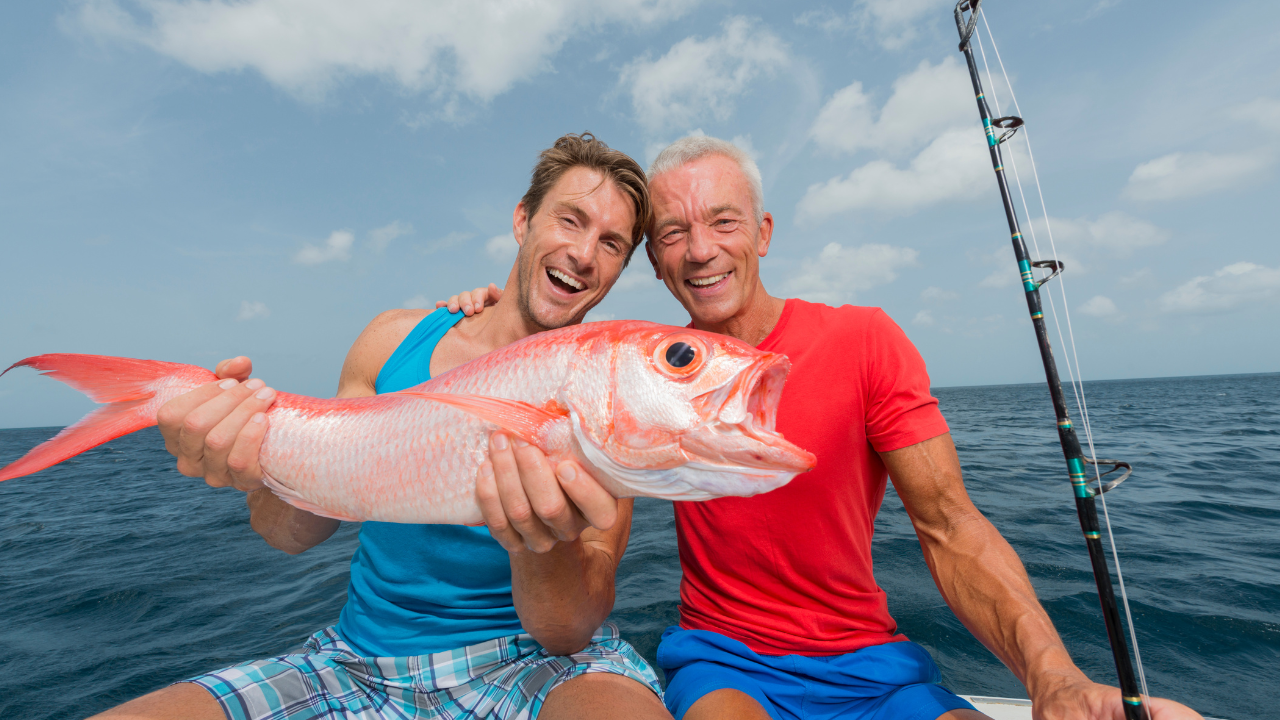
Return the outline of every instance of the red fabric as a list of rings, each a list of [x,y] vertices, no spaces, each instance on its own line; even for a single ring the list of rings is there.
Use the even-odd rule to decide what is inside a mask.
[[[680,626],[717,632],[740,641],[760,654],[833,655],[903,639],[888,612],[886,596],[873,579],[871,549],[874,519],[885,493],[887,472],[877,453],[904,448],[949,431],[930,391],[924,361],[900,328],[881,309],[847,306],[837,308],[792,299],[787,302],[779,323],[758,348],[787,355],[792,364],[779,407],[777,428],[785,437],[817,455],[817,466],[780,489],[759,496],[674,503],[682,573]]]

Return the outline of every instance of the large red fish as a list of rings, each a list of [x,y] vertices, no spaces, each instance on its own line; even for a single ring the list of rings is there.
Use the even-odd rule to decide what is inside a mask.
[[[731,337],[637,321],[588,323],[537,334],[487,354],[409,390],[366,398],[324,399],[280,393],[268,414],[271,423],[259,457],[268,488],[293,505],[327,517],[356,521],[475,524],[483,521],[473,495],[477,467],[486,459],[487,435],[499,427],[543,449],[553,461],[576,457],[617,497],[644,496],[683,500],[752,495],[772,490],[814,466],[816,458],[775,432],[776,410],[790,362],[782,355],[759,351]],[[41,371],[107,404],[0,471],[0,481],[31,474],[122,435],[156,424],[157,411],[165,402],[217,378],[207,370],[183,364],[89,355],[49,354],[16,362]]]

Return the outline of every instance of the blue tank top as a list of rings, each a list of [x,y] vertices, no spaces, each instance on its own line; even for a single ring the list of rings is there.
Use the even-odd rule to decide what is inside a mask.
[[[499,637],[523,632],[513,601],[508,553],[493,539],[485,527],[364,522],[359,535],[360,544],[352,559],[347,603],[343,608],[336,630],[362,656],[403,657],[450,650]],[[426,316],[402,342],[382,368],[375,382],[378,394],[402,390],[430,380],[430,359],[441,337],[464,317],[442,308]]]

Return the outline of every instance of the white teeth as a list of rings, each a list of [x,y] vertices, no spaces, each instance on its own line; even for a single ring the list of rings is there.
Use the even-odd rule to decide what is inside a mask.
[[[548,270],[549,274],[577,290],[581,290],[585,287],[583,283],[573,278],[558,270],[552,268]]]
[[[694,279],[690,279],[689,282],[695,286],[707,286],[712,285],[728,276],[728,272],[711,277]]]

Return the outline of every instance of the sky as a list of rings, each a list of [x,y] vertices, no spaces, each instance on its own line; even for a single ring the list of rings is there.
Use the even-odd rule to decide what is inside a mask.
[[[0,355],[4,365],[41,352],[76,352],[160,359],[208,366],[239,353],[253,358],[257,374],[281,390],[330,397],[347,348],[370,319],[388,308],[427,306],[459,290],[506,278],[514,253],[510,219],[538,152],[564,133],[588,130],[647,165],[666,143],[693,132],[731,139],[758,160],[776,230],[761,276],[774,295],[884,307],[921,349],[935,386],[1039,382],[1043,375],[948,1],[924,0],[788,3],[669,0],[365,0],[92,0],[9,4],[0,31]],[[1040,258],[1058,257],[1082,375],[1090,379],[1280,371],[1280,248],[1274,223],[1280,159],[1280,3],[1269,0],[1202,2],[1115,0],[1056,3],[986,1],[983,46],[1004,114],[1013,114],[1005,67],[1027,128],[1005,145],[1029,189],[1025,233],[1035,232]],[[23,368],[0,378],[0,427],[67,425],[93,406],[75,392]],[[589,319],[634,318],[683,325],[688,317],[653,276],[641,254]],[[1029,136],[1048,217],[1042,215],[1024,137]]]

